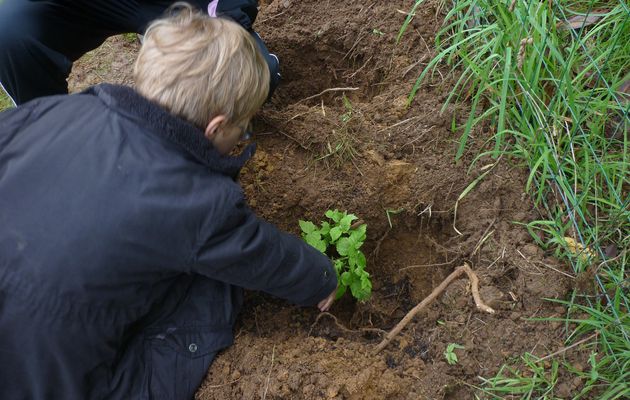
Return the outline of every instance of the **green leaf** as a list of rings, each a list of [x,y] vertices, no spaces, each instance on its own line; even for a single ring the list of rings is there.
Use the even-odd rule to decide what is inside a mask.
[[[299,225],[302,231],[303,232],[307,234],[317,230],[317,226],[310,221],[307,221],[299,220]]]
[[[327,246],[326,242],[322,241],[319,242],[315,244],[317,245],[313,246],[321,252],[325,254],[327,250]]]
[[[316,231],[308,233],[309,234],[305,235],[304,240],[310,245],[314,247],[320,251],[320,252],[325,253],[327,249],[327,246],[325,242],[321,239],[321,234],[317,231]]]
[[[357,250],[357,257],[356,264],[362,268],[362,269],[365,268],[366,264],[366,258],[363,252]]]
[[[347,286],[343,285],[339,285],[337,289],[336,296],[336,300],[340,299],[345,293],[347,290]]]
[[[336,223],[340,223],[339,222],[343,216],[343,213],[337,210],[328,210],[325,214],[325,216],[331,219]]]
[[[367,300],[371,295],[372,284],[371,284],[368,273],[364,271],[360,271],[363,273],[359,276],[353,274],[354,278],[349,286],[354,297],[361,301]]]
[[[347,256],[351,245],[352,244],[349,238],[344,237],[339,239],[336,244],[336,249],[340,256]]]
[[[357,248],[357,249],[362,246],[366,237],[364,232],[356,232],[356,231],[351,233],[349,237],[355,248]]]
[[[331,227],[329,223],[324,221],[325,222],[322,222],[320,230],[321,234],[324,235],[328,234],[331,228]]]
[[[358,252],[354,247],[350,247],[348,251],[348,264],[351,270],[356,268],[358,261]]]
[[[329,234],[330,234],[331,240],[333,243],[337,241],[341,235],[342,233],[342,232],[341,228],[337,227],[333,227],[332,229],[331,227]]]
[[[339,278],[344,268],[345,263],[344,261],[340,259],[336,259],[333,264],[337,274],[338,279]]]
[[[345,286],[350,286],[356,278],[356,276],[352,273],[350,271],[346,271],[342,273],[340,279],[341,283]]]
[[[354,215],[352,214],[348,214],[343,216],[339,222],[339,225],[345,233],[349,231],[352,221],[357,219],[358,218]]]

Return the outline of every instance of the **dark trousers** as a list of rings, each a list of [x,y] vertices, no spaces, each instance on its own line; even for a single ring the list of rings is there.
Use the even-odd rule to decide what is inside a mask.
[[[66,80],[71,70],[72,63],[89,51],[99,46],[109,36],[130,32],[142,33],[150,21],[159,17],[175,1],[111,0],[104,1],[96,0],[3,0],[0,4],[0,83],[17,104],[42,96],[67,93],[68,87]],[[251,30],[253,36],[261,48],[270,68],[271,80],[270,95],[279,82],[279,67],[277,58],[269,53],[260,37]],[[196,0],[189,2],[205,11],[208,1]]]
[[[114,367],[110,386],[103,395],[107,399],[169,400],[187,400],[193,398],[218,351],[231,345],[233,341],[232,328],[243,301],[243,290],[238,287],[199,276],[189,276],[174,284],[162,303],[147,317],[130,330],[130,336],[126,347],[121,350],[121,358]]]

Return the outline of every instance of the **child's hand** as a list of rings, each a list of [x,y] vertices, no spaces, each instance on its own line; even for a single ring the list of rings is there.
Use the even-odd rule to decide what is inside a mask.
[[[331,294],[321,301],[319,302],[317,306],[321,312],[327,312],[330,307],[334,301],[334,300],[336,296],[337,289],[335,289]]]

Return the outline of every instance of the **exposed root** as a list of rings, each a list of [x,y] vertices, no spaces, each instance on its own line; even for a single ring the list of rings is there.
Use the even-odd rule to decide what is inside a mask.
[[[478,309],[490,313],[496,313],[493,309],[485,304],[480,298],[478,284],[479,281],[477,276],[472,270],[468,264],[464,263],[465,264],[457,268],[437,287],[426,298],[407,313],[403,318],[386,336],[376,347],[373,352],[375,354],[379,352],[391,342],[413,318],[418,313],[435,300],[446,288],[449,284],[461,275],[466,273],[471,282],[472,292],[473,298]]]
[[[314,328],[319,322],[322,317],[326,316],[332,318],[336,326],[341,330],[347,333],[352,333],[356,334],[357,333],[370,332],[383,334],[387,332],[378,328],[360,328],[357,330],[350,329],[341,324],[336,317],[332,314],[328,312],[321,312],[317,317],[315,321],[311,326],[307,335],[310,336]]]
[[[305,98],[298,101],[296,104],[302,103],[302,102],[316,98],[324,94],[329,92],[344,91],[355,91],[359,89],[358,87],[339,87],[335,88],[330,88],[326,89],[319,93]]]

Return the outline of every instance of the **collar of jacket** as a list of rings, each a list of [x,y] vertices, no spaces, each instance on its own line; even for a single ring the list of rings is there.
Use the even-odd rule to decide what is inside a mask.
[[[154,133],[171,142],[175,143],[199,161],[213,170],[236,178],[241,168],[254,155],[256,144],[250,144],[237,156],[221,155],[212,145],[201,130],[183,119],[173,115],[159,105],[143,97],[131,87],[108,84],[101,84],[87,89],[83,93],[97,96],[107,105],[119,112],[134,119],[138,119]]]

